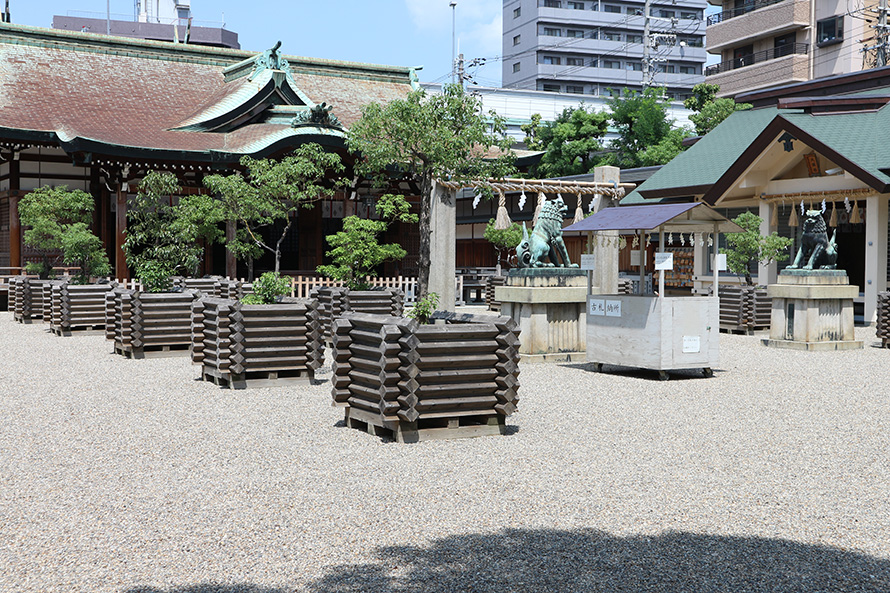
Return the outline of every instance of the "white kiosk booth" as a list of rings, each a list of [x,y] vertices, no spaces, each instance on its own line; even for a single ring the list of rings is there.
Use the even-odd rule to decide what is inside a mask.
[[[587,360],[594,363],[598,372],[605,364],[657,370],[661,379],[667,379],[669,370],[701,368],[705,376],[709,377],[719,358],[719,331],[718,266],[714,266],[714,289],[711,296],[665,296],[664,274],[660,272],[658,293],[645,294],[645,246],[649,236],[658,232],[661,252],[656,253],[655,270],[669,270],[673,269],[672,254],[664,251],[666,233],[684,234],[694,241],[706,242],[716,261],[718,252],[719,234],[725,232],[739,232],[743,230],[704,203],[678,203],[606,208],[564,229],[564,233],[580,232],[588,234],[588,250],[596,249],[598,233],[602,231],[615,231],[624,236],[636,236],[640,251],[638,258],[640,277],[638,294],[628,295],[589,294],[587,301]]]

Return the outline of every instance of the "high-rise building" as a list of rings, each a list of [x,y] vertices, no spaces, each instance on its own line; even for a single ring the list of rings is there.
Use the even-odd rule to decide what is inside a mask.
[[[837,74],[850,73],[875,66],[875,51],[861,51],[875,45],[873,29],[868,24],[877,22],[876,2],[869,0],[854,6],[836,2],[816,2],[812,0],[709,0],[723,9],[707,18],[707,52],[720,56],[720,63],[706,67],[707,82],[721,85],[720,96],[733,96],[740,93]]]
[[[193,18],[191,7],[191,0],[135,0],[133,18],[128,15],[71,11],[65,16],[57,15],[53,17],[53,28],[75,31],[104,34],[150,40],[174,42],[187,42],[194,45],[200,45],[240,49],[237,33],[225,29],[225,22],[199,21]]]
[[[604,95],[626,88],[639,91],[644,85],[645,63],[645,2],[638,0],[503,0],[503,87],[582,94]],[[650,4],[649,43],[650,85],[664,88],[668,98],[682,99],[689,95],[693,86],[704,81],[703,68],[706,61],[704,11],[707,5],[706,0],[652,0]]]

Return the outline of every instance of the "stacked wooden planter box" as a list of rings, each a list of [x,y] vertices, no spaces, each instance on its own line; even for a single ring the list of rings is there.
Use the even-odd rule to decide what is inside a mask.
[[[766,289],[754,286],[740,285],[721,285],[719,289],[720,311],[720,330],[745,333],[769,328],[771,315],[771,299],[767,296]]]
[[[201,291],[204,295],[220,297],[220,294],[218,293],[220,282],[228,280],[220,276],[209,276],[201,278],[189,278],[177,277],[173,279],[173,287],[180,289],[193,289]]]
[[[67,281],[51,281],[44,284],[44,290],[45,294],[44,303],[49,303],[50,307],[49,314],[44,318],[50,322],[50,328],[56,335],[65,336],[70,336],[73,331],[81,332],[104,329],[106,322],[106,295],[116,287],[115,283],[83,285],[72,284]]]
[[[344,287],[322,287],[312,291],[311,296],[319,301],[319,310],[323,326],[323,336],[325,341],[329,343],[332,338],[332,322],[347,312],[353,312],[401,317],[404,306],[404,293],[397,289],[388,289],[364,291],[350,290]]]
[[[317,299],[284,298],[280,303],[268,305],[245,305],[239,301],[216,298],[202,298],[194,303],[192,309],[192,362],[202,367],[202,379],[230,388],[273,386],[288,382],[311,382],[324,359],[322,332]]]
[[[44,286],[50,281],[24,276],[10,278],[9,285],[10,290],[8,308],[13,314],[14,320],[23,323],[30,323],[35,319],[44,319],[45,310],[44,299]]]
[[[488,277],[486,281],[485,301],[488,309],[490,310],[499,312],[501,309],[501,303],[495,297],[495,291],[496,287],[505,285],[506,281],[506,276],[498,276],[494,275]]]
[[[187,355],[191,344],[191,315],[193,302],[201,296],[201,292],[193,289],[186,289],[180,292],[154,293],[118,288],[107,293],[105,313],[106,317],[106,338],[113,341],[116,353],[132,358]]]
[[[223,299],[232,299],[237,300],[242,298],[246,295],[252,293],[252,284],[243,282],[239,280],[232,280],[225,278],[220,278],[214,285],[213,291],[206,294]]]
[[[514,412],[518,403],[519,347],[518,327],[510,318],[474,315],[436,314],[446,324],[420,326],[416,321],[397,317],[346,312],[334,322],[333,398],[336,405],[344,406],[347,426],[365,428],[374,435],[383,430],[389,431],[400,442],[500,434],[505,433],[505,418]]]
[[[877,298],[877,311],[876,334],[878,338],[882,340],[882,347],[890,347],[890,292],[879,292]]]

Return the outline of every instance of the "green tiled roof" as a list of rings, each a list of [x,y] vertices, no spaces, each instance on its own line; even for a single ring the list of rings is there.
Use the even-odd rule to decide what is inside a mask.
[[[750,144],[777,115],[778,108],[765,108],[763,109],[740,111],[733,114],[690,148],[676,157],[625,198],[621,205],[652,202],[640,196],[639,191],[660,190],[704,186],[709,186],[716,182]]]

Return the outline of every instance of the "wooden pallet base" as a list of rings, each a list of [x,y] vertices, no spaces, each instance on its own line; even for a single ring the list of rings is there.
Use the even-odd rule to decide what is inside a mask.
[[[719,328],[720,331],[726,333],[742,335],[754,335],[754,331],[751,327],[742,325],[733,325],[721,324]]]
[[[882,338],[882,348],[890,348],[890,338]]]
[[[54,327],[50,327],[51,332],[58,336],[67,337],[74,334],[83,335],[104,335],[105,331],[104,332],[105,324],[98,325],[73,326],[66,328]]]
[[[25,317],[21,315],[14,314],[14,321],[24,324],[31,324],[37,322],[42,322],[43,319],[42,315],[38,315],[29,317]]]
[[[138,348],[127,346],[115,341],[114,348],[115,353],[133,359],[158,358],[188,356],[190,353],[189,349],[190,345],[186,344],[165,345],[161,346],[155,345],[149,345]]]
[[[237,374],[222,372],[212,367],[203,365],[201,379],[215,384],[223,388],[238,389],[284,386],[294,384],[311,384],[314,380],[314,372],[309,370],[265,371],[254,371]]]
[[[345,407],[345,422],[347,427],[365,431],[374,436],[387,437],[401,443],[414,443],[424,441],[480,437],[506,434],[505,418],[499,415],[493,416],[468,416],[450,419],[422,420],[412,423],[397,421],[381,421],[379,415],[352,407]]]

